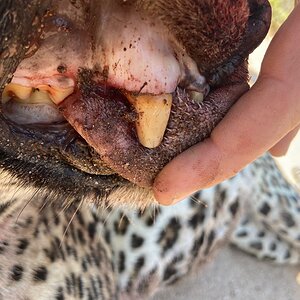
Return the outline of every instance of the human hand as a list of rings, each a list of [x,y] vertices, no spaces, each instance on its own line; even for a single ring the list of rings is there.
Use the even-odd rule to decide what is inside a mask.
[[[234,105],[225,117],[213,131],[210,137],[203,142],[192,147],[175,158],[162,170],[155,180],[153,188],[155,196],[159,203],[166,205],[173,204],[199,189],[207,188],[235,175],[243,168],[268,150],[274,155],[279,156],[285,153],[291,140],[295,135],[300,123],[300,21],[300,6],[297,6],[273,39],[263,61],[259,78],[252,88]]]

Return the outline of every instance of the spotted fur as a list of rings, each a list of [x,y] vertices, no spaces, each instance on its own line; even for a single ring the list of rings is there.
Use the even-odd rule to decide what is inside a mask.
[[[270,156],[264,156],[233,178],[209,189],[200,191],[173,207],[151,206],[141,211],[127,208],[102,209],[78,202],[68,208],[61,208],[51,204],[51,196],[20,186],[6,174],[2,174],[0,218],[0,299],[55,299],[59,300],[72,299],[147,299],[158,290],[173,283],[185,274],[198,267],[210,257],[219,246],[228,241],[243,250],[257,257],[280,263],[300,263],[300,199],[295,189],[285,181]]]

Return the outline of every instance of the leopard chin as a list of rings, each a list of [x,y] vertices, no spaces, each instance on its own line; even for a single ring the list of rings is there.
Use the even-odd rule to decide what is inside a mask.
[[[149,1],[145,0],[127,1],[70,1],[35,1],[22,9],[17,1],[1,8],[7,17],[0,45],[1,49],[0,75],[2,87],[2,99],[0,121],[0,146],[1,168],[23,182],[29,183],[43,191],[53,191],[66,201],[83,200],[106,206],[113,206],[123,204],[144,207],[155,202],[151,189],[152,182],[160,170],[173,158],[191,146],[207,138],[229,109],[248,88],[247,57],[265,37],[270,24],[271,12],[268,1],[251,0],[223,1]],[[18,18],[9,18],[14,13]]]

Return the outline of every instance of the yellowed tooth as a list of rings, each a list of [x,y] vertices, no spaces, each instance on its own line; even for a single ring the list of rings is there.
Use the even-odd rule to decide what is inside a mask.
[[[50,97],[48,92],[46,91],[42,91],[38,89],[35,89],[35,90],[32,94],[28,100],[28,103],[33,104],[44,104],[46,103],[54,105]]]
[[[196,102],[197,103],[202,103],[204,99],[204,94],[196,91],[191,91],[189,94],[192,100]]]
[[[74,92],[74,87],[64,88],[57,88],[47,85],[40,85],[36,87],[42,91],[46,91],[48,92],[51,99],[56,105],[60,104],[62,101]]]
[[[138,114],[138,119],[136,122],[136,127],[137,133],[140,143],[144,146],[148,148],[154,148],[158,147],[161,143],[166,129],[170,114],[171,110],[172,100],[172,94],[150,95],[143,95],[135,96],[131,94],[126,94],[129,101],[135,108]]]
[[[1,99],[2,103],[6,103],[13,98],[17,101],[34,104],[40,103],[51,102],[57,104],[61,103],[64,99],[74,92],[74,87],[64,88],[57,88],[47,85],[39,85],[35,87],[28,87],[13,83],[10,83],[4,88]]]
[[[18,84],[10,83],[4,89],[2,95],[2,103],[6,103],[11,99],[14,97],[19,99],[24,100],[28,99],[31,95],[33,90],[32,87],[26,87]]]

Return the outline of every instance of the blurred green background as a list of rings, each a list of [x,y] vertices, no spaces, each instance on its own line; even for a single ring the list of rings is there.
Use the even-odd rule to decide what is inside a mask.
[[[273,34],[277,31],[280,26],[284,21],[292,10],[294,6],[294,0],[270,0],[271,6],[272,4],[273,14],[273,20],[271,28],[271,34]]]

